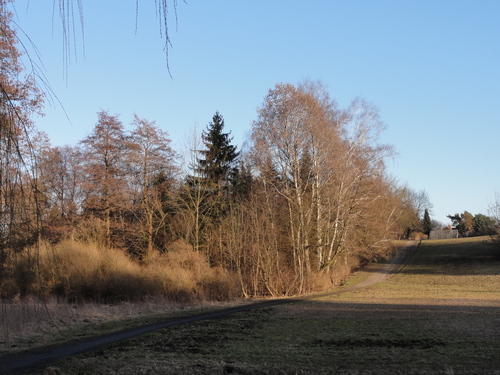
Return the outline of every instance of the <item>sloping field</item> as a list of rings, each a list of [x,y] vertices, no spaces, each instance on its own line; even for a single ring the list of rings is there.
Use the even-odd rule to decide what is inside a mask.
[[[100,350],[64,359],[36,373],[84,374],[322,374],[500,374],[500,254],[485,237],[472,239],[429,241],[423,243],[407,265],[385,282],[349,292],[294,303],[256,309],[231,315],[221,319],[203,321],[172,327],[106,347]],[[376,276],[388,267],[381,262],[356,275],[344,287],[349,290],[352,285]]]

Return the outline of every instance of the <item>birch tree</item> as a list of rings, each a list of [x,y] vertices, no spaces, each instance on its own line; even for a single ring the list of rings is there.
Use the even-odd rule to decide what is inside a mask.
[[[329,220],[326,221],[328,234],[325,241],[328,245],[328,249],[324,252],[319,265],[320,270],[328,269],[334,264],[339,254],[348,251],[350,246],[348,236],[353,233],[359,222],[370,209],[376,200],[380,199],[384,196],[377,192],[376,182],[383,179],[385,168],[384,160],[392,154],[392,148],[388,146],[379,144],[379,137],[384,129],[384,125],[379,116],[376,108],[362,99],[355,99],[345,111],[338,117],[337,129],[339,136],[339,141],[335,150],[326,158],[334,163],[329,169],[332,177],[328,186],[330,203],[327,208]]]
[[[185,240],[192,245],[197,252],[202,249],[203,236],[205,231],[210,222],[210,216],[205,214],[211,212],[212,208],[207,202],[211,192],[207,185],[207,181],[199,168],[198,162],[199,152],[202,147],[202,142],[196,131],[197,130],[193,130],[187,146],[188,151],[185,162],[186,168],[190,170],[191,174],[187,176],[180,187],[179,196],[181,211],[178,216],[179,220],[178,231]]]
[[[312,272],[311,257],[312,242],[314,231],[314,221],[320,222],[317,217],[320,213],[315,207],[318,203],[320,187],[318,182],[321,177],[320,165],[323,155],[320,149],[323,140],[336,142],[331,137],[331,129],[336,125],[333,123],[334,103],[328,100],[321,104],[312,94],[290,84],[278,84],[274,89],[270,90],[258,112],[258,118],[252,125],[252,137],[254,144],[254,158],[262,179],[287,201],[288,209],[288,225],[294,269],[298,277],[298,288],[301,292],[307,288],[307,277]],[[263,170],[270,167],[277,172],[279,178],[274,180],[266,180]]]
[[[289,243],[293,259],[294,270],[298,278],[298,291],[308,290],[308,280],[311,273],[330,271],[341,254],[347,255],[354,242],[349,242],[350,236],[354,237],[356,229],[376,201],[382,198],[383,193],[375,188],[384,175],[384,159],[391,154],[391,148],[378,144],[383,125],[375,108],[362,100],[356,100],[345,110],[339,110],[320,82],[306,82],[296,87],[290,84],[279,84],[269,92],[258,112],[258,119],[253,123],[252,134],[255,164],[260,172],[260,178],[287,202]],[[270,164],[277,173],[279,179],[267,180],[263,172]]]

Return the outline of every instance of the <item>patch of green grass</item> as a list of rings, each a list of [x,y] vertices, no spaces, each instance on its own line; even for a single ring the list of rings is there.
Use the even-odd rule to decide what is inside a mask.
[[[449,241],[425,241],[410,263],[385,283],[357,291],[236,314],[217,320],[210,320],[169,328],[107,347],[102,350],[65,359],[52,365],[51,370],[64,374],[147,374],[351,374],[500,374],[500,260],[494,257],[489,242],[480,238]]]

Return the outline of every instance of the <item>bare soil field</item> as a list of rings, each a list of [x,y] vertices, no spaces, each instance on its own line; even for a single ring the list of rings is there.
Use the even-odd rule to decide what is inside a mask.
[[[381,262],[358,273],[338,291],[309,299],[299,299],[290,303],[264,306],[231,314],[155,330],[137,337],[101,347],[96,350],[65,358],[27,373],[58,374],[331,374],[500,374],[500,269],[500,259],[498,252],[485,237],[473,239],[446,241],[425,241],[407,264],[400,268],[397,262]],[[373,285],[373,279],[384,282]],[[1,356],[0,362],[11,357]]]

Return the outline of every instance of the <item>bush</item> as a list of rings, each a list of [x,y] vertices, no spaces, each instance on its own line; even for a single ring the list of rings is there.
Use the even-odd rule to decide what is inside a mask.
[[[144,265],[150,275],[165,285],[164,290],[167,298],[180,302],[187,302],[184,300],[227,300],[232,299],[241,294],[238,285],[236,277],[228,272],[220,268],[212,268],[204,255],[193,250],[191,246],[182,240],[179,240],[169,246],[168,251],[164,254],[155,253],[144,260]]]

